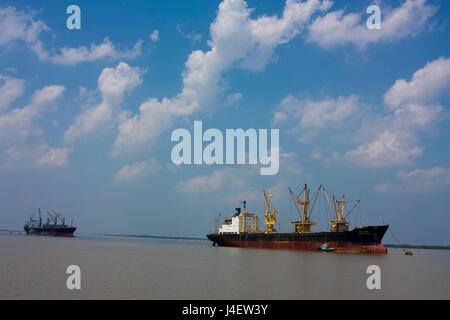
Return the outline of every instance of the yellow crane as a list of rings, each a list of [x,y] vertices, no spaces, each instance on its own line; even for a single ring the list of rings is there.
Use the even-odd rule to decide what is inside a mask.
[[[264,233],[272,233],[277,231],[278,230],[274,229],[274,225],[276,225],[277,211],[272,209],[272,194],[269,195],[269,198],[265,189],[264,191],[263,189],[266,202],[267,208],[265,211],[265,223],[268,227],[264,229]]]
[[[349,222],[346,221],[346,219],[357,206],[361,201],[357,200],[353,207],[344,215],[344,205],[346,202],[343,195],[342,199],[335,199],[333,195],[333,203],[337,205],[336,214],[332,207],[325,188],[323,186],[323,190],[326,197],[329,205],[334,217],[334,220],[329,221],[331,225],[331,232],[343,232],[349,230]]]
[[[303,191],[303,200],[300,200],[298,196],[294,198],[294,195],[291,189],[289,187],[290,194],[293,201],[301,219],[301,221],[290,222],[290,225],[295,225],[295,232],[300,233],[311,232],[311,226],[316,224],[310,221],[308,217],[309,203],[309,191],[306,184]],[[300,212],[298,205],[302,205],[302,211]]]

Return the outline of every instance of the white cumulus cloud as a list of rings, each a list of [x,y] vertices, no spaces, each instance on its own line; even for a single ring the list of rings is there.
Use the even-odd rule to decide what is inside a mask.
[[[304,142],[309,141],[321,131],[332,127],[336,128],[341,127],[345,122],[348,126],[349,119],[362,113],[367,107],[363,104],[356,95],[351,95],[347,97],[339,97],[335,99],[311,100],[313,99],[300,99],[288,94],[288,96],[284,98],[275,111],[272,122],[274,126],[285,125],[289,127],[288,131],[293,134],[300,135],[300,141]]]
[[[106,59],[118,60],[127,58],[129,59],[134,58],[140,55],[143,41],[139,39],[131,49],[120,49],[106,37],[101,44],[91,43],[89,47],[85,46],[74,47],[64,47],[57,50],[50,51],[46,49],[44,43],[39,38],[41,33],[45,31],[51,31],[44,21],[36,19],[36,12],[32,11],[27,12],[17,10],[11,6],[4,8],[0,8],[0,46],[11,46],[17,43],[24,43],[29,49],[33,51],[40,60],[45,61],[49,61],[55,64],[68,65],[73,66],[83,62],[88,62]]]
[[[425,66],[414,73],[411,80],[409,82],[404,79],[397,80],[393,86],[388,90],[384,96],[385,103],[392,108],[396,108],[404,104],[411,103],[418,104],[433,102],[442,92],[450,87],[450,58],[443,57],[426,64]]]
[[[66,87],[55,85],[51,86],[47,86],[35,92],[32,97],[30,102],[25,107],[12,109],[6,113],[0,115],[0,141],[4,140],[10,143],[18,139],[24,139],[32,134],[38,134],[42,131],[33,125],[34,120],[48,109],[49,105],[61,97]]]
[[[448,59],[440,58],[428,64],[414,74],[412,81],[408,83],[403,80],[397,81],[385,94],[384,99],[392,112],[387,116],[368,119],[364,122],[358,134],[366,141],[355,149],[345,153],[348,158],[361,165],[367,165],[376,167],[396,165],[411,165],[413,160],[422,154],[424,147],[420,144],[419,133],[430,129],[438,122],[443,120],[443,107],[436,102],[442,92],[450,87],[448,79]],[[440,80],[437,86],[436,79]],[[430,89],[428,93],[424,92]],[[432,88],[435,84],[437,87]]]
[[[423,31],[426,24],[438,9],[431,4],[427,4],[427,0],[407,0],[400,6],[393,9],[388,8],[381,5],[382,22],[382,26],[381,30],[369,30],[366,25],[366,21],[369,16],[365,12],[345,14],[343,10],[332,11],[324,16],[318,17],[313,21],[309,27],[309,41],[315,42],[320,46],[324,48],[332,48],[344,45],[351,44],[356,46],[360,49],[364,49],[370,43],[398,40],[410,36],[414,36]]]
[[[64,167],[68,162],[71,151],[69,148],[52,148],[44,143],[36,146],[25,145],[19,146],[13,146],[7,149],[2,153],[0,153],[0,167],[7,168],[25,168],[48,167]]]
[[[25,81],[21,79],[17,79],[9,77],[5,75],[0,74],[0,113],[5,111],[9,109],[11,104],[18,98],[22,96],[24,92],[24,87]]]
[[[188,180],[184,181],[180,181],[176,187],[177,191],[188,194],[195,193],[214,192],[221,189],[225,186],[238,187],[244,185],[244,180],[236,174],[237,172],[232,169],[224,169],[220,170],[216,170],[210,175],[198,176]]]
[[[287,0],[281,18],[265,15],[254,20],[250,16],[252,11],[244,0],[225,0],[220,3],[216,18],[210,27],[211,40],[207,41],[211,50],[205,52],[200,50],[193,51],[189,56],[182,76],[183,80],[183,87],[180,93],[173,97],[159,100],[151,98],[139,107],[139,113],[123,121],[119,127],[119,134],[114,145],[114,155],[123,154],[151,142],[165,130],[179,117],[184,117],[197,112],[212,112],[215,99],[224,91],[222,78],[224,71],[235,65],[255,70],[261,70],[270,59],[276,46],[287,42],[294,38],[308,23],[315,12],[329,7],[328,2],[322,2],[318,0],[297,1]]]
[[[155,30],[151,33],[150,38],[153,42],[156,42],[160,40],[159,37],[159,30]]]
[[[38,161],[37,161],[39,165],[58,166],[63,166],[67,164],[68,162],[68,158],[71,151],[69,148],[50,148],[44,153],[39,157]]]
[[[72,47],[64,47],[59,49],[60,53],[54,54],[48,53],[44,48],[42,42],[36,42],[32,47],[33,50],[37,55],[40,60],[49,61],[55,64],[75,66],[76,65],[83,62],[91,62],[106,59],[114,60],[127,59],[131,59],[140,55],[142,50],[142,40],[137,41],[133,48],[120,50],[107,38],[105,38],[102,43],[99,44],[91,43],[90,47],[82,46],[74,48]]]
[[[26,12],[18,11],[12,7],[8,7],[4,8],[0,8],[0,46],[13,44],[14,42],[23,41],[29,44],[35,43],[38,39],[39,35],[42,31],[48,31],[49,29],[47,25],[42,20],[34,20],[35,12]]]
[[[400,171],[394,179],[397,181],[378,185],[374,188],[377,193],[391,193],[414,194],[414,195],[421,194],[427,194],[434,191],[440,190],[443,188],[449,188],[450,184],[450,168],[434,167],[427,170],[417,169],[410,171]]]
[[[134,68],[121,61],[115,68],[105,68],[102,72],[98,80],[98,90],[101,92],[102,100],[97,106],[85,109],[81,113],[76,119],[74,124],[69,127],[64,136],[65,141],[72,142],[88,134],[97,132],[115,124],[119,111],[119,106],[123,101],[125,94],[130,92],[142,83],[142,75],[144,71],[134,66]]]
[[[113,182],[114,184],[118,184],[127,183],[138,179],[142,179],[147,177],[158,172],[162,168],[159,164],[155,159],[151,159],[148,161],[138,162],[131,165],[125,165],[115,174]]]

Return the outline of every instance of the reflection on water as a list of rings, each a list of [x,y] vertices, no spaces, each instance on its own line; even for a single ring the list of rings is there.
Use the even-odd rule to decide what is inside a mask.
[[[0,234],[0,299],[209,299],[407,299],[450,298],[450,281],[448,271],[450,267],[450,251],[414,250],[414,256],[404,256],[401,250],[392,248],[387,256],[353,255],[313,252],[212,247],[208,241],[98,237],[81,237],[73,239]],[[69,291],[66,287],[66,268],[70,265],[78,265],[81,269],[81,291]],[[381,269],[381,290],[368,290],[366,286],[368,265],[378,265]]]

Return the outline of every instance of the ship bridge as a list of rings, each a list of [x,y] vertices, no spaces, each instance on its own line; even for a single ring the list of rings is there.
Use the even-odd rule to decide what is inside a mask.
[[[219,229],[217,233],[220,234],[236,234],[252,232],[257,232],[258,228],[258,220],[256,214],[250,213],[245,212],[245,204],[244,206],[244,210],[241,214],[241,208],[236,208],[235,212],[230,219],[224,220],[223,224]]]

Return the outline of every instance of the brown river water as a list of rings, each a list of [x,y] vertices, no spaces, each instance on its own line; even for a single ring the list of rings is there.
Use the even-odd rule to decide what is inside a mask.
[[[430,250],[413,250],[414,256],[405,256],[401,249],[390,249],[387,256],[358,255],[280,250],[213,247],[208,241],[82,236],[73,239],[19,235],[0,233],[0,299],[205,299],[230,299],[234,300],[261,299],[410,299],[450,299],[450,251]],[[66,271],[69,265],[78,265],[81,271],[81,290],[69,290],[65,283],[69,276]],[[368,290],[366,283],[368,277],[367,268],[372,265],[380,266],[381,275],[381,290]]]

